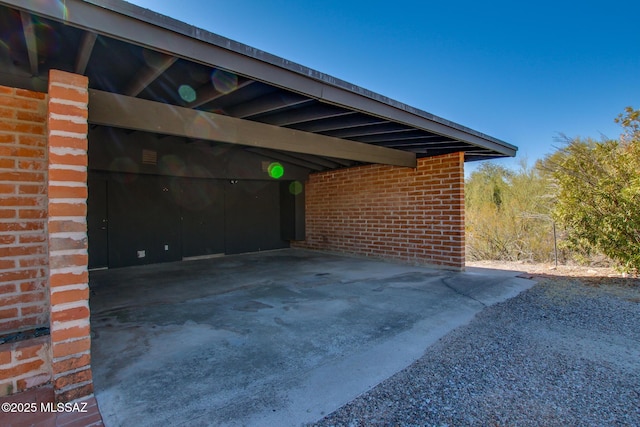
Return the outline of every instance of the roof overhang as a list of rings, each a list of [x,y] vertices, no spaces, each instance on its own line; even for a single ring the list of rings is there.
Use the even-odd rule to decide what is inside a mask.
[[[316,170],[370,163],[415,165],[415,158],[462,151],[467,161],[515,156],[517,148],[505,142],[308,68],[120,0],[77,0],[29,2],[18,0],[0,0],[0,24],[2,28],[0,50],[0,84],[45,91],[49,69],[58,69],[86,75],[95,93],[108,92],[117,95],[169,105],[187,115],[187,109],[194,110],[193,114],[228,119],[236,125],[253,124],[262,130],[268,129],[307,138],[303,149],[295,145],[248,144],[242,141],[233,142],[254,150],[258,147],[281,156],[294,155],[302,162],[314,165]],[[90,111],[89,122],[99,123]],[[358,155],[345,155],[354,147]],[[335,149],[342,141],[345,147],[343,151]]]

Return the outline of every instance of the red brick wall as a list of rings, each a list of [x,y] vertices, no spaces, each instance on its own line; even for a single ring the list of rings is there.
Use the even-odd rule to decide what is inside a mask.
[[[306,240],[292,245],[297,247],[332,251],[399,260],[404,262],[460,269],[464,269],[464,153],[456,153],[434,157],[419,159],[417,169],[378,165],[371,165],[312,174],[306,186]]]
[[[46,103],[46,94],[4,87],[0,87],[0,334],[48,325],[48,295],[46,291],[47,266],[46,219]]]
[[[57,401],[69,401],[91,394],[93,389],[90,361],[90,339],[88,269],[88,249],[86,216],[87,210],[87,155],[88,79],[83,76],[52,70],[49,79],[48,151],[49,158],[48,213],[51,317],[51,352],[54,389]]]
[[[91,394],[93,390],[90,360],[90,337],[86,209],[87,189],[87,136],[88,94],[86,77],[58,71],[50,71],[48,95],[0,86],[0,335],[41,326],[50,326],[50,335],[0,345],[0,395],[12,393],[52,381],[57,401],[70,401]]]
[[[48,336],[43,336],[22,341],[7,343],[0,345],[0,397],[18,392],[47,383],[51,380],[51,366],[49,354],[50,345]]]
[[[46,177],[47,173],[46,128],[47,100],[46,94],[0,86],[0,336],[49,325],[49,295],[47,287],[48,268],[46,222],[47,212]],[[48,358],[48,336],[19,342],[0,345],[0,395],[8,394],[48,382],[51,376]]]

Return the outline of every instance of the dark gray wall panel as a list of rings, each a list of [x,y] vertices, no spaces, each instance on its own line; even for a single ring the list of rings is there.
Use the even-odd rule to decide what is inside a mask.
[[[226,253],[233,254],[289,247],[289,243],[281,239],[280,224],[280,183],[276,181],[268,181],[234,180],[225,182],[225,231]]]
[[[180,214],[179,205],[176,201],[176,191],[172,190],[169,178],[150,175],[120,175],[113,175],[108,185],[109,213],[109,267],[118,267],[180,260],[182,258],[180,228]]]
[[[88,239],[88,265],[89,269],[109,267],[108,250],[108,210],[107,187],[107,176],[90,176],[88,179],[88,198],[87,202],[88,206],[87,217]]]
[[[191,178],[180,178],[181,196],[180,204],[182,215],[182,257],[189,257],[225,253],[224,230],[224,186],[223,181]]]

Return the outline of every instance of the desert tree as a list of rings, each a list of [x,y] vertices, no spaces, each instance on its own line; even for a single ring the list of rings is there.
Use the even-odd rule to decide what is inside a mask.
[[[623,271],[636,271],[640,270],[640,111],[629,107],[615,120],[623,126],[623,132],[619,140],[608,139],[596,140],[588,138],[564,138],[564,145],[555,153],[544,159],[544,168],[551,172],[556,190],[556,198],[552,215],[565,228],[568,248],[576,252],[591,253],[600,252],[617,262]]]

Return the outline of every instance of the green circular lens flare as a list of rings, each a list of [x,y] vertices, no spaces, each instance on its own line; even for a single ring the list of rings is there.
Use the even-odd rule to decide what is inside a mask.
[[[268,167],[268,173],[270,177],[274,179],[278,179],[282,177],[284,174],[284,168],[280,163],[274,162],[275,163],[271,163]]]
[[[181,98],[186,102],[192,102],[196,100],[196,93],[194,89],[190,86],[188,85],[182,85],[178,88],[178,92]]]
[[[301,182],[297,181],[294,181],[290,183],[289,188],[289,192],[293,195],[297,195],[301,194],[303,190],[303,186]]]

